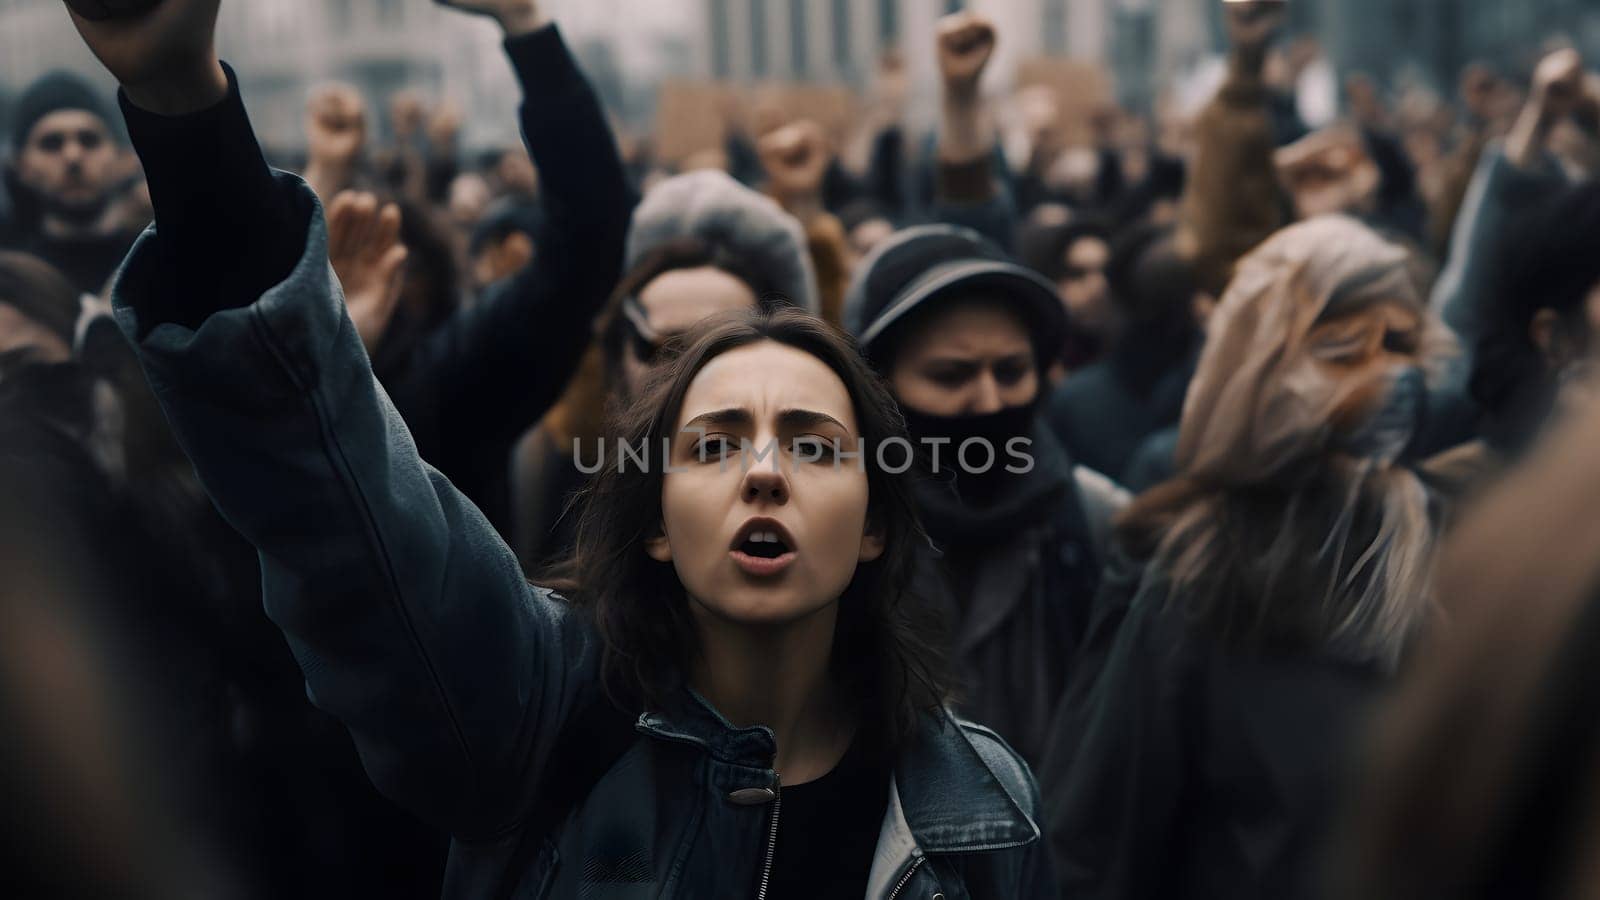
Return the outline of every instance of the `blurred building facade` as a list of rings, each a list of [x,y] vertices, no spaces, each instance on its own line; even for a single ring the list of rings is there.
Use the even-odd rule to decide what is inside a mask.
[[[1365,71],[1390,84],[1401,77],[1416,80],[1448,96],[1455,88],[1457,75],[1469,62],[1485,61],[1514,79],[1528,76],[1542,52],[1554,43],[1568,43],[1583,51],[1591,67],[1600,64],[1600,2],[1591,0],[1288,0],[1292,32],[1316,37],[1339,72]],[[1142,71],[1164,80],[1194,65],[1199,58],[1223,49],[1221,4],[1213,0],[1120,0],[1122,28],[1146,30],[1152,37],[1148,42],[1128,42],[1116,59],[1119,77]]]
[[[1123,101],[1143,106],[1166,84],[1223,50],[1219,0],[699,0],[704,44],[697,75],[741,82],[780,80],[840,82],[861,86],[869,81],[879,55],[888,47],[902,50],[915,85],[927,85],[935,67],[931,37],[935,20],[946,13],[968,7],[994,18],[1002,31],[994,69],[1002,82],[1016,61],[1046,54],[1104,63],[1114,72]],[[1455,74],[1469,61],[1483,59],[1516,76],[1525,75],[1546,39],[1562,36],[1600,62],[1600,2],[1590,0],[1288,0],[1294,31],[1317,36],[1339,71],[1363,70],[1388,79],[1404,73],[1423,77],[1440,90],[1451,89]]]
[[[967,6],[994,17],[1002,32],[992,77],[1003,84],[1020,61],[1047,54],[1103,63],[1114,73],[1120,99],[1138,108],[1222,48],[1219,0],[545,0],[608,105],[620,117],[637,122],[649,119],[655,86],[665,77],[717,78],[742,82],[799,81],[867,85],[885,48],[902,50],[913,84],[929,100],[936,85],[932,35],[938,17]],[[222,54],[237,68],[265,143],[291,152],[303,143],[301,111],[310,86],[326,78],[352,82],[378,100],[402,85],[454,98],[464,107],[468,147],[498,146],[516,141],[516,89],[493,24],[439,8],[430,0],[226,0],[220,25]],[[1455,73],[1469,60],[1488,60],[1514,76],[1526,75],[1545,40],[1560,36],[1600,62],[1600,1],[1588,0],[1289,0],[1295,30],[1316,35],[1339,70],[1363,69],[1383,78],[1418,74],[1442,92],[1453,89]],[[72,30],[59,0],[0,0],[0,118],[7,100],[43,71],[58,67],[76,68],[112,88]],[[380,103],[375,103],[374,131],[382,136],[386,125]]]
[[[700,0],[705,42],[699,76],[744,82],[777,81],[823,81],[862,85],[868,82],[884,50],[901,50],[914,79],[935,67],[931,37],[937,18],[967,6],[994,18],[1002,34],[994,69],[1006,72],[1016,60],[1048,54],[1099,60],[1109,51],[1108,12],[1113,0],[804,0]]]
[[[219,22],[219,53],[236,69],[260,137],[269,148],[291,154],[304,147],[303,108],[312,86],[331,79],[356,85],[373,103],[369,120],[374,136],[383,137],[388,125],[383,99],[399,88],[414,88],[429,98],[449,97],[463,108],[463,140],[467,147],[500,147],[519,141],[516,113],[519,91],[501,50],[499,30],[487,20],[444,9],[428,0],[225,0]],[[79,40],[59,0],[0,0],[0,86],[13,96],[41,73],[58,67],[80,71],[110,92],[115,87]],[[610,99],[619,102],[620,80],[609,45],[580,33],[573,45]],[[576,0],[546,0],[554,13],[579,4]]]
[[[428,0],[258,0],[223,3],[218,29],[220,53],[237,71],[261,139],[271,148],[291,152],[303,146],[303,107],[312,85],[329,79],[359,86],[368,97],[381,99],[400,87],[415,87],[430,96],[449,96],[462,105],[467,129],[463,136],[469,145],[495,145],[518,139],[514,115],[517,98],[515,84],[500,52],[498,35],[492,24],[441,9]],[[17,92],[45,70],[61,67],[82,71],[110,90],[112,85],[79,40],[58,0],[0,0],[0,80]],[[378,136],[388,125],[381,103],[374,103],[371,125]]]

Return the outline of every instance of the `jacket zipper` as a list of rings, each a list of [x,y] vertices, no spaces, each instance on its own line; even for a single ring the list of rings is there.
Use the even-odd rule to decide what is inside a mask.
[[[896,900],[914,875],[926,859],[926,856],[919,856],[913,862],[900,879],[888,896],[887,900]]]
[[[775,853],[781,807],[781,778],[774,783],[774,798],[769,830],[769,839],[766,851],[763,871],[757,896],[757,900],[766,900]]]

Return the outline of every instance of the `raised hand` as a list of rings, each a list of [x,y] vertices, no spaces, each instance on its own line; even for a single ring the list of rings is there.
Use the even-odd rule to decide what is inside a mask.
[[[996,48],[997,34],[994,24],[987,18],[971,12],[963,12],[949,15],[939,20],[937,28],[937,56],[947,95],[966,98],[976,97],[979,81]]]
[[[496,20],[508,36],[515,36],[536,30],[545,24],[546,20],[536,0],[434,0],[440,5],[471,13],[487,16]]]
[[[214,33],[220,0],[160,0],[152,6],[147,0],[72,0],[67,5],[76,29],[101,63],[121,84],[130,101],[141,108],[164,115],[182,115],[212,106],[227,96],[228,82],[215,53]]]
[[[1326,214],[1365,212],[1370,207],[1379,184],[1380,174],[1366,150],[1360,133],[1349,127],[1335,127],[1316,132],[1276,152],[1275,161],[1280,180],[1286,187],[1294,203],[1297,217],[1304,219]]]
[[[1572,113],[1583,99],[1585,88],[1583,62],[1579,53],[1572,49],[1563,49],[1547,55],[1536,68],[1529,102],[1538,105],[1541,114],[1551,121]]]
[[[336,196],[327,211],[329,260],[343,288],[348,312],[369,354],[374,353],[397,309],[408,250],[400,240],[401,215],[398,206],[392,203],[381,206],[374,194],[345,191]]]
[[[341,84],[330,84],[317,87],[308,102],[306,124],[308,144],[308,166],[323,165],[341,167],[351,164],[364,147],[366,134],[366,106],[360,94],[354,87]]]
[[[819,194],[828,167],[832,159],[827,138],[821,126],[811,120],[800,120],[771,132],[758,141],[758,152],[773,192],[781,199],[809,198]]]
[[[1521,168],[1529,168],[1535,165],[1547,143],[1550,132],[1556,123],[1566,116],[1581,111],[1585,92],[1585,74],[1581,57],[1576,50],[1562,49],[1547,55],[1536,68],[1529,97],[1505,141],[1504,150],[1508,161]]]

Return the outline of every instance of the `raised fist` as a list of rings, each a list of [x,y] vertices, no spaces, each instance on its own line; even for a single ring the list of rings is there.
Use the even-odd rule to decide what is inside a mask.
[[[1581,56],[1576,50],[1564,49],[1549,54],[1540,62],[1535,71],[1530,101],[1539,105],[1541,111],[1552,119],[1564,116],[1574,111],[1583,99],[1585,75]]]
[[[1370,206],[1379,184],[1380,172],[1368,154],[1360,133],[1349,127],[1334,127],[1318,131],[1276,152],[1275,161],[1279,176],[1294,202],[1297,216],[1302,219],[1328,214],[1365,212]]]
[[[70,8],[80,16],[91,21],[100,21],[113,18],[134,16],[159,4],[162,0],[65,0]]]
[[[992,21],[970,11],[946,16],[939,21],[937,29],[937,53],[940,70],[947,90],[954,94],[968,96],[976,94],[979,80],[995,49],[997,41],[997,33]]]
[[[317,87],[308,103],[306,124],[308,143],[308,166],[348,166],[359,154],[364,146],[366,134],[366,108],[360,93],[353,87],[341,84],[330,84]]]
[[[809,120],[801,120],[773,131],[758,141],[758,152],[774,193],[781,198],[789,198],[814,195],[820,190],[831,157],[826,136],[819,125]]]
[[[227,93],[227,81],[214,52],[214,31],[220,0],[69,0],[67,5],[80,35],[105,68],[120,82],[132,103],[154,112],[173,116],[200,110],[219,102]]]
[[[545,22],[536,0],[434,0],[440,5],[471,13],[487,16],[496,20],[508,35],[516,35],[532,31],[542,26]]]

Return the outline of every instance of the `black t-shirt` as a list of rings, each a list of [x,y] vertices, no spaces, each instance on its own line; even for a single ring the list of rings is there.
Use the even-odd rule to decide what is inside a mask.
[[[881,754],[872,753],[858,740],[831,773],[803,785],[782,788],[779,826],[768,896],[777,900],[849,898],[855,900],[864,896],[888,799],[890,764]]]

